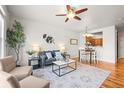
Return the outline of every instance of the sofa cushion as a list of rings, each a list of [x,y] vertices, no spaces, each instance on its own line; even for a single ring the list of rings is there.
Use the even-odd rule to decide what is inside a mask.
[[[49,58],[51,59],[46,59],[44,64],[47,65],[52,64],[53,61],[57,61],[56,60],[55,58]]]
[[[15,68],[16,66],[16,62],[12,56],[10,56],[0,59],[0,70],[7,72],[9,72]]]
[[[49,88],[50,82],[46,80],[32,76],[30,76],[20,81],[20,84],[21,88]]]
[[[24,66],[22,67],[17,67],[11,71],[10,70],[10,74],[14,75],[18,80],[21,80],[26,77],[30,75],[31,75],[32,71],[32,66]]]
[[[0,71],[0,88],[19,88],[20,86],[19,82],[18,81],[15,77],[8,73],[3,71]]]
[[[52,56],[51,52],[47,52],[49,53],[46,53],[46,55],[48,59],[52,58]]]

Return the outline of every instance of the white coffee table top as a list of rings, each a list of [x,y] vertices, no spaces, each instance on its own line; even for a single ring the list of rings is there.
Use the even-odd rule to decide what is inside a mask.
[[[55,64],[59,66],[69,64],[75,62],[75,60],[69,59],[69,61],[58,61],[52,62]]]

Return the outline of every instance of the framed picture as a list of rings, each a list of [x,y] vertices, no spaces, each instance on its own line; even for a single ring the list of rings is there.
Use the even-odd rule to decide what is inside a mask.
[[[70,45],[78,45],[78,39],[70,39]]]

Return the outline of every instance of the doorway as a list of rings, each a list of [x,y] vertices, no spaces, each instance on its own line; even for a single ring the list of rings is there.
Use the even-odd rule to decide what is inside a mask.
[[[118,57],[118,61],[123,61],[124,63],[124,28],[123,27],[118,29],[117,41],[118,43],[116,44],[118,44],[117,48],[118,54],[117,53]]]

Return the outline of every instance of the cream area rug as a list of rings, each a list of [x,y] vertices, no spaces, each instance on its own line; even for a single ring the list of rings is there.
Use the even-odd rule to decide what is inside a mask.
[[[47,66],[44,68],[37,69],[33,71],[33,75],[37,77],[39,77],[50,81],[50,87],[53,88],[99,88],[106,78],[109,76],[110,72],[110,71],[103,70],[92,66],[81,64],[76,70],[63,76],[59,77],[55,74],[52,72],[52,68],[51,66]],[[62,69],[62,73],[66,73],[64,72],[70,70],[69,68],[64,68],[66,69]]]

